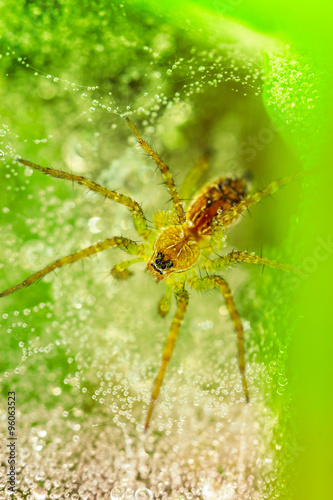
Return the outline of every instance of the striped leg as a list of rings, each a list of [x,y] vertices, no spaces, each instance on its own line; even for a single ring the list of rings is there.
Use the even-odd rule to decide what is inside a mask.
[[[306,174],[312,172],[303,172],[298,174],[290,176],[285,177],[279,180],[275,181],[271,183],[265,188],[259,191],[253,195],[240,202],[236,205],[225,211],[223,215],[223,221],[225,225],[229,224],[236,217],[251,206],[257,203],[267,196],[273,194],[277,191],[282,187],[297,179],[302,177]]]
[[[224,216],[222,211],[221,211],[217,213],[217,215],[212,219],[211,228],[211,246],[215,253],[216,252],[220,251],[223,247],[226,239],[225,229],[223,223],[223,216]]]
[[[179,329],[185,314],[189,298],[188,292],[183,288],[181,291],[176,293],[178,303],[176,312],[165,344],[160,369],[155,382],[145,423],[145,431],[147,430],[153,412],[154,406],[160,391],[166,369],[172,355],[175,343],[178,335]]]
[[[208,265],[209,268],[213,270],[221,270],[234,264],[238,262],[242,262],[261,265],[289,272],[297,272],[297,268],[294,267],[288,264],[280,263],[280,262],[261,257],[245,252],[238,251],[234,251],[230,253],[212,261]]]
[[[173,177],[168,167],[161,159],[151,148],[140,136],[137,130],[131,120],[126,116],[126,120],[130,128],[137,139],[139,143],[142,147],[147,153],[157,164],[160,169],[165,183],[168,189],[172,199],[174,208],[177,215],[180,223],[185,222],[185,213],[176,187],[174,183]]]
[[[127,196],[108,189],[98,184],[91,180],[84,177],[60,171],[50,168],[42,167],[26,160],[18,159],[18,161],[22,164],[56,178],[66,179],[84,186],[90,190],[94,191],[110,199],[128,207],[132,214],[134,226],[138,234],[145,239],[149,239],[150,231],[147,227],[145,216],[139,203]]]
[[[204,291],[218,287],[223,295],[230,316],[237,334],[238,348],[238,361],[244,394],[247,402],[249,402],[249,396],[247,382],[245,374],[244,344],[243,326],[238,312],[235,305],[229,285],[221,276],[208,276],[204,278],[195,277],[188,280],[192,288],[198,291]]]
[[[22,282],[0,293],[0,298],[15,292],[20,289],[30,285],[56,269],[75,262],[112,247],[117,247],[132,255],[136,255],[140,253],[144,247],[141,245],[137,245],[136,243],[129,239],[121,237],[115,237],[102,241],[84,249],[57,260],[40,271],[32,275]]]

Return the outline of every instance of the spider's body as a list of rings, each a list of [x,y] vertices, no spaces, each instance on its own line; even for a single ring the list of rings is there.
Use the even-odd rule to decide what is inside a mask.
[[[157,282],[165,280],[167,289],[165,296],[159,301],[159,314],[164,317],[169,311],[172,292],[177,300],[177,307],[164,349],[160,368],[154,386],[145,424],[147,430],[163,380],[167,365],[171,357],[180,327],[185,314],[189,298],[186,285],[200,292],[217,287],[222,294],[237,335],[238,355],[239,367],[245,400],[249,401],[249,396],[245,370],[243,327],[228,284],[218,272],[237,262],[259,264],[291,272],[291,266],[243,252],[237,250],[217,258],[217,252],[223,249],[226,229],[237,220],[242,212],[268,195],[273,193],[297,176],[291,176],[271,183],[265,188],[251,196],[247,196],[246,185],[242,179],[221,178],[207,184],[198,191],[202,174],[207,168],[207,159],[205,155],[187,176],[179,192],[176,188],[169,168],[140,136],[132,122],[127,118],[128,124],[141,146],[158,165],[173,202],[173,209],[169,212],[157,212],[154,217],[155,230],[148,228],[141,206],[131,198],[101,186],[86,178],[40,166],[19,158],[20,163],[54,177],[71,180],[128,207],[131,212],[135,230],[146,243],[139,244],[125,237],[112,237],[59,259],[26,279],[22,282],[0,293],[1,298],[35,282],[56,269],[110,248],[117,247],[136,257],[122,262],[114,266],[110,273],[118,279],[127,279],[131,274],[127,269],[132,265],[139,262],[147,262],[147,271],[153,275]],[[207,274],[203,279],[197,272],[198,267],[204,269]],[[187,208],[181,199],[190,200]]]
[[[196,194],[186,210],[186,221],[181,225],[173,225],[163,230],[156,240],[154,246],[154,252],[148,262],[147,271],[155,277],[156,281],[160,281],[175,272],[183,272],[193,267],[199,260],[201,253],[201,244],[211,237],[213,223],[217,216],[244,200],[246,193],[246,183],[241,179],[221,178],[207,184],[199,191]],[[230,226],[231,221],[227,222]]]

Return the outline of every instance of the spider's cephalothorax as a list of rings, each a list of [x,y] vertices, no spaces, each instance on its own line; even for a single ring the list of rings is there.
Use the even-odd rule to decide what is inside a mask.
[[[147,243],[139,244],[125,237],[111,237],[57,260],[18,284],[0,293],[1,298],[35,282],[56,269],[113,247],[117,247],[136,257],[122,262],[114,266],[111,272],[117,279],[127,279],[131,274],[127,268],[139,262],[146,262],[148,272],[152,274],[158,282],[165,279],[167,286],[166,293],[159,303],[159,313],[164,317],[168,312],[173,291],[177,300],[177,307],[163,352],[161,365],[154,386],[144,428],[147,430],[163,380],[167,365],[171,357],[181,323],[184,317],[189,299],[186,284],[199,292],[215,288],[219,289],[222,294],[237,335],[238,360],[245,401],[249,400],[248,388],[245,371],[243,326],[227,282],[218,272],[238,262],[258,264],[291,272],[291,266],[241,251],[235,251],[222,256],[217,256],[217,252],[223,248],[225,231],[236,221],[241,213],[298,176],[290,176],[271,183],[265,188],[251,196],[247,196],[245,183],[242,179],[220,178],[206,185],[198,191],[199,184],[202,174],[207,168],[208,163],[205,154],[188,175],[178,193],[170,169],[141,137],[132,122],[126,118],[128,124],[140,144],[152,159],[157,163],[172,199],[173,210],[167,213],[159,212],[154,217],[155,229],[148,229],[146,218],[139,203],[127,196],[106,188],[84,177],[40,166],[25,160],[19,159],[20,163],[57,178],[67,179],[82,185],[118,203],[127,206],[131,213],[136,232]],[[197,273],[196,269],[205,271],[204,278]],[[186,212],[185,205],[181,199],[190,201]]]
[[[177,225],[164,229],[155,241],[153,254],[150,258],[147,264],[147,271],[153,275],[158,282],[174,273],[183,272],[194,266],[200,256],[200,247],[190,230],[187,224]]]

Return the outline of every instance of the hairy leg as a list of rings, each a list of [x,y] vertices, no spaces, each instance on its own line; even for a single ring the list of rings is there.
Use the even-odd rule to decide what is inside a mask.
[[[128,207],[131,212],[134,225],[138,234],[145,239],[149,239],[150,231],[147,227],[145,216],[139,203],[127,196],[108,189],[98,184],[91,180],[84,177],[60,171],[50,168],[42,167],[26,160],[18,159],[18,161],[22,164],[56,178],[66,179],[84,186],[90,190],[94,191],[110,199]]]
[[[115,277],[116,279],[120,280],[124,280],[128,278],[133,274],[132,272],[128,270],[129,267],[136,263],[142,262],[146,261],[144,257],[139,257],[132,259],[124,261],[123,261],[115,265],[111,270],[111,275]]]
[[[154,406],[160,391],[166,369],[172,355],[174,347],[178,334],[180,326],[185,314],[189,298],[188,292],[183,288],[180,292],[175,292],[177,299],[178,305],[164,348],[162,357],[162,361],[159,372],[155,381],[154,388],[151,397],[151,399],[145,423],[145,431],[147,430],[153,412]]]
[[[129,239],[121,237],[114,237],[100,242],[62,258],[57,260],[40,271],[32,275],[22,282],[0,293],[0,297],[3,297],[12,293],[20,289],[30,285],[56,269],[75,262],[112,247],[117,247],[132,255],[138,255],[143,250],[144,246],[142,245],[138,245],[133,241]]]
[[[238,262],[243,262],[253,264],[261,265],[289,272],[297,272],[297,268],[294,267],[288,264],[281,263],[273,260],[261,257],[246,252],[236,251],[232,252],[214,260],[209,263],[209,268],[213,270],[221,270],[230,266]]]
[[[225,240],[226,240],[226,236],[223,223],[223,213],[222,211],[216,215],[212,220],[211,227],[211,245],[212,249],[216,252],[220,251],[223,248]]]
[[[263,189],[254,194],[255,195],[250,196],[236,205],[225,211],[223,215],[223,221],[225,225],[229,224],[236,217],[251,206],[261,201],[265,197],[275,193],[277,191],[282,187],[299,178],[303,177],[306,174],[302,172],[296,175],[288,176],[273,182]]]
[[[209,157],[207,153],[202,155],[186,176],[180,189],[179,194],[180,198],[188,204],[188,203],[201,186],[200,183],[209,165]]]
[[[189,283],[192,288],[198,291],[204,291],[218,287],[223,295],[229,314],[237,334],[238,348],[238,361],[244,394],[247,402],[249,401],[249,396],[247,382],[245,374],[244,344],[243,326],[233,298],[232,293],[228,284],[222,277],[213,275],[202,278],[194,277],[189,279]]]
[[[174,183],[173,177],[169,168],[162,160],[152,149],[140,136],[137,130],[131,120],[126,116],[126,120],[130,128],[137,139],[139,143],[142,147],[147,153],[157,164],[160,169],[165,183],[168,189],[172,199],[174,208],[177,215],[180,223],[185,222],[185,213],[176,187]]]
[[[167,284],[167,289],[165,294],[160,300],[158,304],[158,311],[160,315],[160,316],[164,317],[168,314],[170,307],[171,300],[172,294],[173,289],[171,284]]]

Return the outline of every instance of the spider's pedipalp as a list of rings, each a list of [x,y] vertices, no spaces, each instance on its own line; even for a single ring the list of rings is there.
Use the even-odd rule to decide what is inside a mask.
[[[57,260],[43,269],[32,275],[22,282],[0,293],[0,297],[3,297],[15,292],[22,288],[26,287],[30,285],[56,269],[72,263],[113,247],[117,247],[132,255],[139,255],[143,250],[145,246],[136,244],[135,242],[127,238],[119,237],[113,237],[100,242],[62,258]]]
[[[159,313],[161,317],[165,317],[168,313],[169,312],[172,294],[172,286],[171,284],[167,284],[167,289],[165,294],[160,300],[158,304],[158,313]]]
[[[176,340],[179,332],[179,330],[185,314],[189,299],[188,292],[183,288],[180,290],[174,290],[177,300],[177,307],[175,315],[164,347],[160,369],[156,378],[145,423],[145,432],[148,428],[153,411],[155,403],[159,394],[167,366],[171,358]]]
[[[170,193],[174,208],[179,220],[179,223],[182,223],[186,221],[185,212],[182,205],[177,189],[174,182],[173,177],[169,168],[157,154],[153,150],[148,144],[147,142],[142,139],[134,125],[131,120],[127,116],[125,118],[131,130],[141,146],[147,153],[157,164],[162,174],[165,183]]]
[[[145,261],[145,258],[140,256],[136,258],[124,261],[121,262],[115,265],[111,270],[111,275],[115,277],[116,279],[120,280],[124,280],[130,277],[132,273],[132,272],[127,269],[134,264]]]
[[[219,288],[223,296],[231,319],[237,334],[238,354],[238,361],[244,394],[247,402],[249,402],[249,395],[247,382],[245,374],[244,338],[244,332],[242,323],[234,301],[230,287],[224,278],[216,275],[211,275],[203,278],[193,277],[188,280],[189,283],[192,288],[198,291],[205,291],[214,288]]]
[[[140,236],[147,240],[150,236],[150,231],[147,226],[146,218],[139,203],[127,196],[108,189],[85,177],[45,167],[40,166],[31,162],[20,158],[21,159],[16,160],[22,164],[56,178],[66,179],[84,186],[93,191],[100,194],[105,197],[117,202],[128,207],[131,213],[135,229]]]

